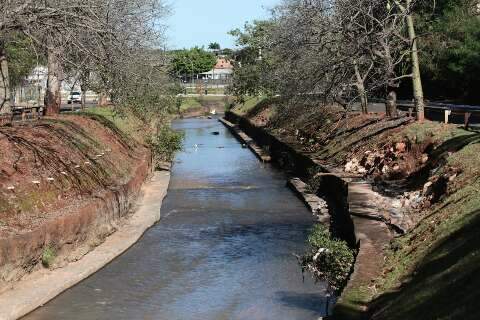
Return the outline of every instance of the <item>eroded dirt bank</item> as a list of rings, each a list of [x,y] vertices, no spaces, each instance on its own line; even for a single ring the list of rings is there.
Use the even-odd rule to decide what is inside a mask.
[[[118,228],[124,218],[129,214],[144,181],[151,172],[151,155],[147,149],[126,135],[104,118],[92,115],[68,115],[24,125],[0,128],[0,147],[3,151],[0,158],[0,293],[10,290],[17,281],[32,272],[44,269],[56,269],[78,260],[101,243]]]
[[[46,269],[40,270],[27,276],[15,285],[13,290],[9,290],[2,295],[0,301],[0,319],[5,320],[16,319],[43,305],[64,291],[90,276],[119,256],[137,242],[147,229],[153,226],[160,218],[160,210],[163,199],[166,195],[170,179],[170,172],[156,172],[153,176],[142,188],[142,198],[138,204],[138,208],[133,215],[122,221],[117,222],[119,226],[117,231],[106,239],[103,243],[87,254],[81,259],[71,263],[62,268],[52,270]]]

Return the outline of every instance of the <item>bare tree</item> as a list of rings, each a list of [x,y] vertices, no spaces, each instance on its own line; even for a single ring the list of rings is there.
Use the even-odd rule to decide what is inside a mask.
[[[413,2],[408,0],[408,10],[398,1],[390,3],[383,0],[285,0],[273,10],[274,29],[270,33],[271,45],[269,49],[276,58],[275,68],[270,76],[273,82],[277,83],[278,92],[284,96],[299,99],[321,98],[325,103],[337,102],[347,108],[359,100],[363,114],[368,112],[368,96],[381,94],[387,96],[387,115],[396,117],[396,89],[403,78],[414,78],[415,101],[423,101],[419,81],[418,59],[413,59],[413,73],[407,72],[403,66],[409,62],[407,58],[416,54],[416,47],[411,35],[411,25]]]
[[[30,0],[6,0],[1,3],[2,14],[0,18],[1,41],[11,32],[20,32],[31,38],[39,50],[43,50],[48,57],[48,87],[45,101],[48,114],[57,114],[61,103],[59,91],[64,68],[77,69],[79,74],[97,74],[96,79],[102,79],[105,93],[118,71],[127,59],[136,59],[135,52],[139,50],[144,50],[155,46],[162,31],[160,23],[163,16],[168,11],[161,0],[73,0],[69,1],[55,0],[36,1]],[[2,71],[8,69],[7,59],[2,66]],[[4,42],[0,41],[0,53],[3,46]],[[0,83],[0,87],[9,88],[5,84]]]
[[[6,53],[6,49],[3,41],[0,38],[0,114],[5,113],[9,111],[10,103],[10,93],[9,76],[8,63]]]

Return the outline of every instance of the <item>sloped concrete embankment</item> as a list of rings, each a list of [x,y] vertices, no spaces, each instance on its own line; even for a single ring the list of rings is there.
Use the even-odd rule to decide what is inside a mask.
[[[262,148],[268,152],[273,162],[288,173],[293,176],[300,178],[303,182],[309,182],[314,176],[316,187],[315,193],[327,200],[329,210],[331,217],[331,228],[332,234],[337,237],[345,240],[354,248],[357,242],[354,234],[353,221],[349,214],[348,191],[348,183],[343,179],[337,175],[331,173],[329,169],[317,162],[307,155],[297,150],[292,146],[265,130],[252,124],[249,120],[231,112],[227,112],[225,116],[226,120],[234,124],[253,140]]]
[[[276,137],[263,128],[255,126],[247,119],[232,112],[227,112],[225,116],[226,120],[232,123],[255,141],[258,145],[269,153],[273,162],[294,176],[301,178],[305,182],[311,181],[310,185],[315,193],[327,201],[330,215],[330,226],[333,236],[345,240],[350,246],[359,248],[354,269],[344,293],[356,288],[369,285],[371,281],[380,275],[385,257],[384,247],[392,238],[392,233],[388,225],[376,218],[379,214],[375,202],[375,196],[371,188],[357,177],[347,175],[342,171],[327,167],[301,151],[296,149],[293,145]],[[339,298],[337,311],[344,306],[343,296]]]
[[[151,172],[151,154],[146,152],[133,170],[131,177],[125,184],[104,191],[80,202],[62,209],[55,217],[34,229],[25,233],[6,238],[0,239],[0,294],[12,288],[16,281],[20,280],[23,276],[41,268],[42,256],[46,248],[52,248],[57,256],[54,267],[62,267],[62,265],[79,259],[101,243],[116,230],[120,221],[128,215],[140,192],[142,185]]]

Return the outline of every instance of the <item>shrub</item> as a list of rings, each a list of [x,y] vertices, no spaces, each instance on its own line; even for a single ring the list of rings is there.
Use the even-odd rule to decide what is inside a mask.
[[[304,255],[298,258],[303,272],[307,271],[311,273],[315,281],[326,281],[330,290],[338,295],[346,284],[354,261],[355,250],[350,249],[346,242],[332,238],[330,233],[325,226],[318,224],[311,229],[308,239],[309,248]]]
[[[156,135],[148,139],[148,144],[152,151],[154,158],[156,169],[160,165],[162,161],[172,161],[174,156],[175,152],[181,150],[184,136],[183,133],[172,130],[169,126],[163,126],[158,130]]]
[[[44,250],[42,256],[42,265],[46,268],[47,268],[51,267],[56,257],[56,251],[53,247],[49,246],[47,246]]]

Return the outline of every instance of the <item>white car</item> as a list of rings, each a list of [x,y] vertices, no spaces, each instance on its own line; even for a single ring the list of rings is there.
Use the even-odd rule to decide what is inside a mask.
[[[76,103],[81,103],[81,93],[79,92],[71,92],[71,94],[69,95],[67,103],[69,104]]]

